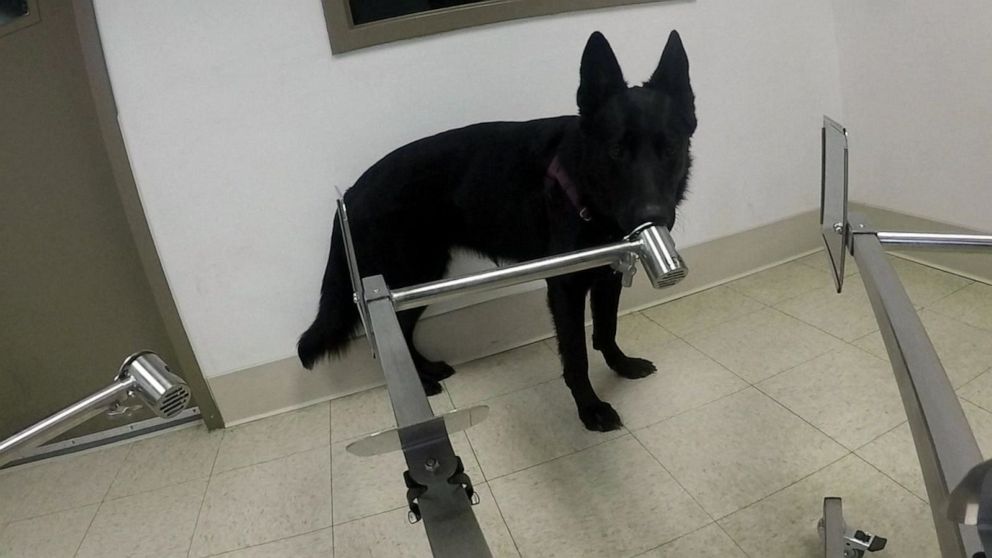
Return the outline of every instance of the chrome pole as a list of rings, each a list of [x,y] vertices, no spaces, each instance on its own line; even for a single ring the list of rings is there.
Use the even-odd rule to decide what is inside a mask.
[[[879,241],[883,246],[895,248],[975,250],[980,251],[992,249],[992,235],[963,234],[924,233],[910,232],[876,232]]]
[[[499,268],[495,270],[421,284],[416,286],[392,290],[394,307],[399,311],[428,305],[464,295],[521,284],[531,281],[608,265],[619,260],[621,256],[636,251],[640,243],[629,241],[624,241],[597,248],[573,252]]]
[[[397,311],[424,306],[468,294],[506,287],[607,265],[619,265],[632,255],[643,262],[646,274],[654,287],[659,288],[670,286],[682,280],[687,275],[687,267],[677,252],[668,230],[663,227],[646,224],[637,228],[625,240],[607,245],[529,261],[484,272],[392,290],[392,301]]]
[[[156,354],[150,351],[140,351],[130,356],[125,360],[111,385],[61,410],[41,421],[0,442],[0,467],[22,456],[25,451],[32,449],[84,422],[102,413],[109,412],[128,414],[131,410],[123,406],[131,396],[137,397],[143,404],[161,418],[172,418],[179,414],[189,403],[191,394],[185,381],[173,373],[165,362]]]
[[[128,398],[128,393],[134,385],[135,379],[129,376],[117,380],[109,386],[65,408],[43,420],[0,442],[0,466],[16,459],[25,451],[33,448],[77,426],[119,404]]]

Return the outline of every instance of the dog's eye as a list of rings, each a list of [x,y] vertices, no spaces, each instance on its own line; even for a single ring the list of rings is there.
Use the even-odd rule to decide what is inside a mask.
[[[618,144],[611,144],[609,148],[608,153],[611,158],[615,160],[620,159],[622,155],[622,147]]]

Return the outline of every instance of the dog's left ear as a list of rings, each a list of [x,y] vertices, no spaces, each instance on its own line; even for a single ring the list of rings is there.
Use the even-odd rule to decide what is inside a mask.
[[[670,34],[658,66],[645,86],[649,88],[664,92],[671,96],[677,104],[680,111],[684,117],[685,123],[689,126],[688,133],[693,133],[696,127],[694,96],[690,83],[688,58],[678,32],[673,30]]]

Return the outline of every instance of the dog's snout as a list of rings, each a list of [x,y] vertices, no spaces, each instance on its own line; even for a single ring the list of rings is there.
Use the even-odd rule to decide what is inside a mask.
[[[664,226],[671,229],[674,219],[674,212],[659,204],[644,204],[636,209],[633,213],[631,221],[633,226],[638,226],[645,223],[650,223],[655,225]]]

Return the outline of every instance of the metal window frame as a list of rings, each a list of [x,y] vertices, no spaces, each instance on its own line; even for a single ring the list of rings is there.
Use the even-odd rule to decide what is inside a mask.
[[[907,416],[924,478],[941,553],[944,558],[971,558],[984,555],[983,542],[992,550],[992,520],[992,489],[992,480],[986,475],[992,462],[985,462],[960,403],[914,306],[885,254],[884,247],[905,248],[992,250],[992,235],[965,235],[874,231],[865,217],[857,213],[847,213],[847,132],[834,121],[824,116],[821,226],[839,293],[842,287],[844,259],[848,252],[855,258],[886,347]],[[839,505],[823,518],[828,527],[827,532],[836,534],[842,518]],[[825,541],[825,556],[839,556],[836,541]],[[826,168],[830,160],[843,161],[844,169]],[[829,144],[844,150],[842,158],[838,153],[827,153]],[[843,181],[827,180],[828,173],[843,177]],[[842,215],[843,222],[833,222],[837,215]],[[831,133],[836,141],[827,141]]]
[[[407,15],[359,25],[353,24],[348,0],[322,0],[324,14],[332,52],[337,54],[381,44],[499,22],[583,10],[675,0],[494,0]]]
[[[0,38],[18,31],[33,25],[41,21],[41,18],[38,4],[38,0],[27,0],[28,12],[24,15],[4,24],[0,25]]]

